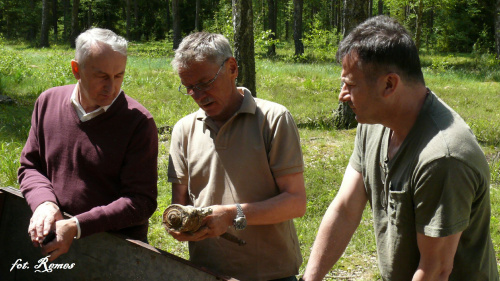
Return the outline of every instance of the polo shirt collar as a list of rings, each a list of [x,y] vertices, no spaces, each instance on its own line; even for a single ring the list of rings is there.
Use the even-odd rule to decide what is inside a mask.
[[[255,100],[252,95],[250,91],[247,88],[243,87],[239,87],[236,89],[243,91],[244,97],[242,104],[238,110],[233,116],[243,113],[255,114],[257,107]],[[199,120],[205,121],[208,117],[203,109],[200,108],[197,112],[196,118]]]

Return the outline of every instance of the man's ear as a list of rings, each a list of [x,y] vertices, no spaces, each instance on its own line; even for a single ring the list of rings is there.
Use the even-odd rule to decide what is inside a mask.
[[[401,79],[399,75],[395,73],[390,73],[386,75],[384,79],[385,85],[384,93],[384,97],[387,97],[391,95],[395,92],[399,85],[401,81]]]
[[[235,79],[238,77],[238,65],[236,59],[234,57],[230,57],[232,58],[229,58],[227,63],[228,63],[229,66],[230,76]]]
[[[71,62],[71,66],[74,77],[78,80],[80,79],[80,72],[79,72],[81,68],[76,60],[72,60]]]

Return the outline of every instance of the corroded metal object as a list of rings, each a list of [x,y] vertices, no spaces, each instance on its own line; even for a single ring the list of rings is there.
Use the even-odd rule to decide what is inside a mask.
[[[163,214],[163,224],[167,229],[174,230],[180,232],[196,232],[202,225],[203,219],[208,216],[212,214],[212,209],[208,207],[200,208],[196,208],[192,206],[185,206],[177,204],[172,204],[166,208]],[[238,238],[230,233],[226,232],[219,237],[221,237],[242,246],[247,243],[243,240]]]
[[[163,214],[163,222],[166,227],[180,232],[195,232],[201,227],[203,219],[212,213],[212,209],[207,207],[205,208],[196,208],[192,206],[185,206],[177,204],[172,204],[166,208]]]

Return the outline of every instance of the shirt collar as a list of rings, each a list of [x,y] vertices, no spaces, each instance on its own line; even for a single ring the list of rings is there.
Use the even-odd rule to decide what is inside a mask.
[[[123,91],[120,88],[120,92],[110,104],[106,106],[102,106],[91,112],[87,113],[83,108],[79,101],[78,97],[79,91],[79,83],[78,81],[73,91],[70,99],[72,103],[76,110],[79,117],[82,121],[86,121],[98,115],[96,114],[102,111],[106,112],[113,104]]]
[[[243,97],[244,95],[243,101],[240,107],[237,111],[233,116],[243,113],[255,114],[257,107],[255,100],[252,95],[250,91],[247,88],[243,87],[239,87],[236,89],[243,92]],[[203,109],[200,108],[197,112],[196,118],[199,120],[204,120],[208,117]]]

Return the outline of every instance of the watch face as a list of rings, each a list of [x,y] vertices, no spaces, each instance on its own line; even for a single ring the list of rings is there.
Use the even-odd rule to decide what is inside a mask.
[[[247,225],[247,222],[245,217],[237,217],[234,221],[234,225],[235,229],[239,230],[243,230]]]

